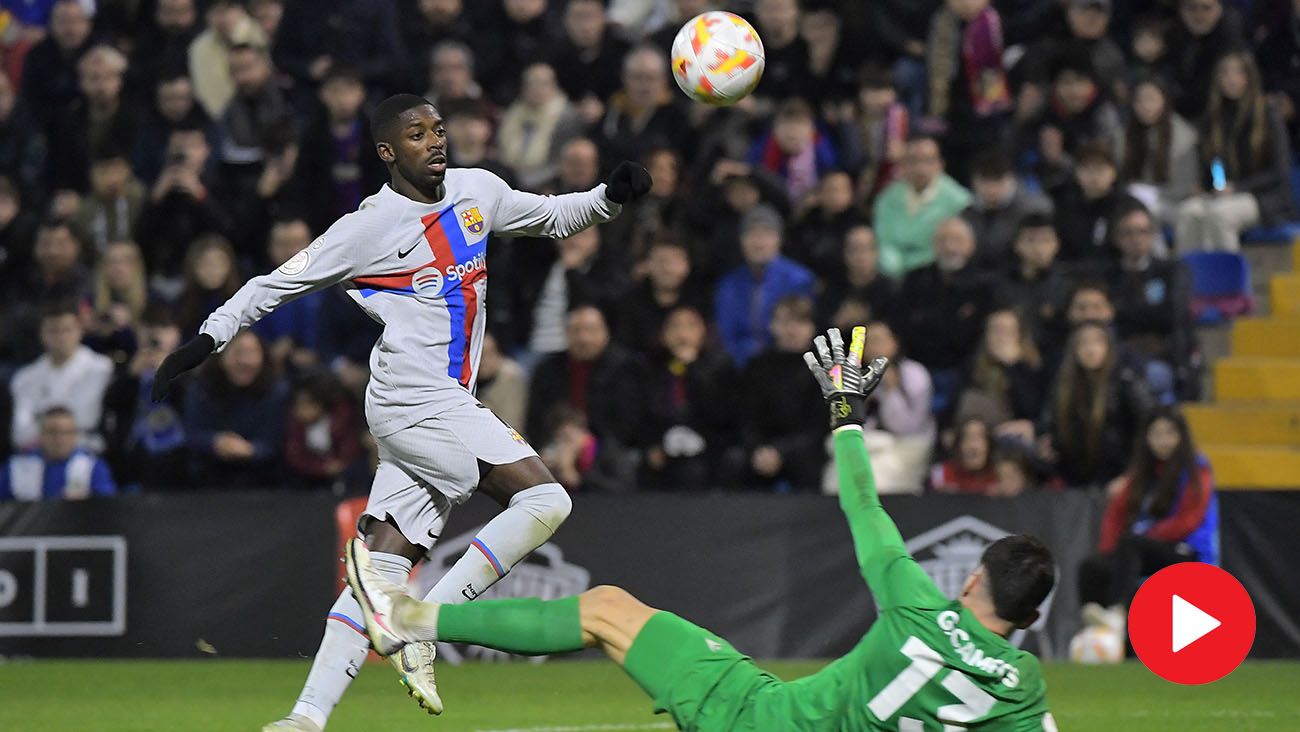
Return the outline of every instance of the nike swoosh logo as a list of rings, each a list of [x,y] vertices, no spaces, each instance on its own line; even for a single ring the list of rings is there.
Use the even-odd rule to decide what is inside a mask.
[[[418,242],[410,247],[410,248],[403,251],[399,249],[398,254],[399,259],[405,258],[408,255],[416,248],[420,245]]]

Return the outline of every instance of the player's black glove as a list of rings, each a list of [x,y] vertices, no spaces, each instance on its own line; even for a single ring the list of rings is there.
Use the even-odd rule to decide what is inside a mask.
[[[161,402],[169,393],[172,383],[179,375],[200,365],[213,353],[216,345],[215,340],[208,334],[200,334],[178,348],[164,359],[155,373],[151,396],[154,402]]]
[[[624,204],[642,197],[650,191],[653,181],[649,171],[641,164],[629,161],[623,161],[616,166],[606,179],[606,197],[615,203]]]
[[[862,362],[866,331],[863,326],[853,328],[851,342],[847,355],[839,328],[830,328],[825,336],[817,336],[814,341],[816,353],[806,351],[804,359],[826,398],[829,409],[832,429],[847,425],[864,425],[866,418],[866,400],[879,384],[889,362],[883,357],[876,358],[863,369]]]

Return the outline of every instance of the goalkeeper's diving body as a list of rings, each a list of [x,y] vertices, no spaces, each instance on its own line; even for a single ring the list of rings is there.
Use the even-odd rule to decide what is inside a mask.
[[[866,400],[889,364],[881,358],[861,368],[865,329],[855,328],[847,354],[838,329],[816,339],[816,353],[805,356],[829,404],[841,506],[848,520],[860,568],[875,599],[879,617],[852,651],[809,677],[784,683],[762,670],[723,639],[671,613],[650,608],[620,588],[604,586],[560,600],[512,599],[449,606],[414,600],[372,568],[366,546],[355,538],[347,547],[348,575],[376,649],[404,642],[435,640],[472,643],[524,655],[563,653],[598,646],[652,697],[656,711],[668,712],[682,730],[945,732],[958,729],[1055,732],[1038,660],[1005,640],[1012,631],[1032,624],[1055,579],[1051,552],[1036,537],[1008,536],[990,545],[955,601],[947,600],[906,550],[898,530],[881,506],[861,432],[866,413]]]

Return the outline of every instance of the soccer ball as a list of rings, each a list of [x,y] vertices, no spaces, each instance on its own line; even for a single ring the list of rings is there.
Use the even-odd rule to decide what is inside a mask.
[[[1076,663],[1092,665],[1118,663],[1124,660],[1125,646],[1124,640],[1114,628],[1102,625],[1091,625],[1084,628],[1071,639],[1069,650],[1071,660]]]
[[[762,42],[751,25],[737,14],[721,11],[711,11],[700,14],[685,24],[676,35],[671,50],[672,71],[678,86],[694,100],[717,106],[733,105],[751,93],[759,81],[765,66],[765,57]]]

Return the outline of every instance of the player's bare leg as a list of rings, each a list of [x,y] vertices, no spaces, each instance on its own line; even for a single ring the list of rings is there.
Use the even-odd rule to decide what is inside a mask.
[[[284,718],[265,726],[263,732],[318,732],[323,729],[333,708],[362,666],[370,648],[361,608],[350,590],[344,589],[332,607],[327,618],[324,636],[302,691],[290,714]],[[393,583],[404,586],[412,566],[424,553],[424,549],[410,543],[393,524],[371,520],[366,527],[366,537],[377,572]],[[383,653],[391,653],[396,647],[380,648]]]

